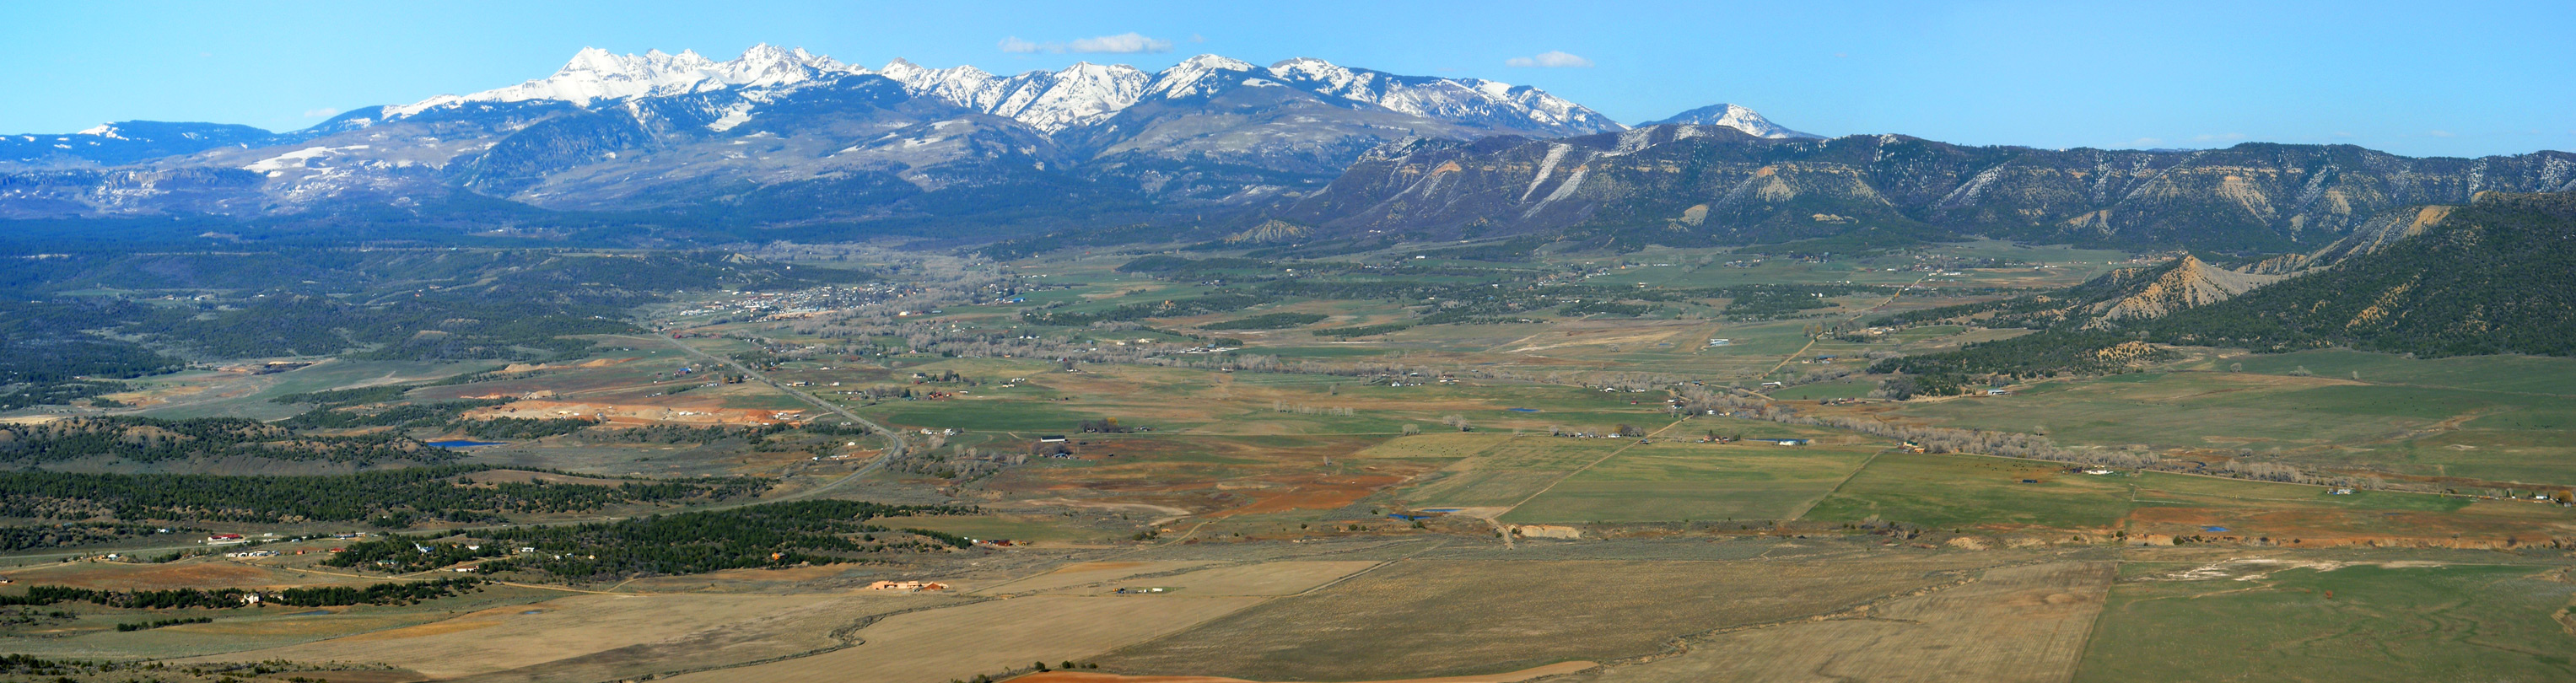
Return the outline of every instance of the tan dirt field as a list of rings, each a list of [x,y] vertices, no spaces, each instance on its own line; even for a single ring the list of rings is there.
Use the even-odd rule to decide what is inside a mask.
[[[631,680],[648,674],[667,675],[675,671],[729,666],[808,655],[822,649],[846,646],[850,643],[833,635],[838,630],[852,628],[868,617],[910,609],[926,608],[963,600],[925,595],[916,600],[841,601],[825,609],[792,609],[770,616],[705,627],[678,637],[592,652],[520,668],[468,677],[461,683],[586,683],[615,680]]]
[[[1131,676],[1097,673],[1056,671],[1028,675],[1009,679],[1010,683],[1256,683],[1244,679],[1195,676]],[[1483,675],[1370,681],[1359,683],[1510,683],[1582,671],[1599,665],[1586,661],[1561,663],[1504,673]]]
[[[1249,679],[1359,680],[1494,673],[1571,660],[1601,660],[1652,655],[1680,635],[1827,613],[1954,580],[1945,570],[1992,566],[1996,558],[1929,554],[1813,562],[1676,561],[1410,560],[1374,570],[1315,593],[1279,599],[1173,636],[1129,647],[1099,660],[1103,666],[1140,674],[1228,676]]]
[[[769,683],[935,683],[1028,666],[1029,662],[1089,659],[1106,650],[1181,630],[1259,603],[1263,598],[1155,596],[1101,597],[1035,596],[997,600],[893,616],[857,632],[865,644],[834,652],[754,666],[662,678],[673,683],[731,683],[742,681]]]
[[[1569,683],[1602,683],[1741,680],[1776,681],[1865,681],[1896,683],[1915,681],[2055,682],[2071,679],[2116,570],[2109,562],[2064,562],[1993,569],[1972,583],[1919,596],[1898,599],[1847,618],[1792,623],[1691,639],[1687,652],[1638,664],[1617,666],[1568,678]]]
[[[1207,561],[1139,561],[1135,562],[1084,562],[1065,565],[1049,572],[979,589],[977,593],[1031,593],[1057,591],[1113,581],[1136,575],[1184,570],[1212,563]]]
[[[1375,561],[1282,561],[1211,568],[1170,576],[1113,581],[1101,586],[1068,588],[1061,591],[1075,594],[1108,592],[1118,588],[1166,587],[1192,597],[1215,596],[1274,596],[1295,594],[1380,564]]]
[[[219,655],[205,660],[241,661],[260,660],[380,662],[418,671],[440,679],[498,672],[630,646],[684,639],[703,630],[745,628],[744,623],[791,618],[810,611],[862,614],[883,610],[869,601],[918,600],[924,604],[944,598],[901,596],[828,597],[816,596],[675,595],[633,596],[583,595],[540,603],[487,609],[438,622],[280,648]]]

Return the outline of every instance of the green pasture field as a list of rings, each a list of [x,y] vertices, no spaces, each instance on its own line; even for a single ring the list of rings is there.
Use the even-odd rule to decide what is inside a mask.
[[[2429,494],[2361,490],[2338,496],[2330,487],[2154,472],[2137,474],[2135,501],[2141,505],[2165,504],[2220,505],[2260,508],[2303,507],[2358,511],[2456,512],[2471,505],[2470,498]]]
[[[1263,355],[1270,355],[1285,359],[1339,359],[1380,356],[1390,353],[1388,349],[1371,346],[1356,345],[1346,346],[1272,346],[1264,345],[1248,348],[1247,352]]]
[[[1512,437],[1485,448],[1443,469],[1441,473],[1410,485],[1395,496],[1418,507],[1515,505],[1584,467],[1635,441],[1627,439],[1582,439],[1529,435]],[[1462,450],[1452,442],[1431,447],[1449,451]],[[1379,449],[1406,449],[1393,443],[1407,440],[1400,438]]]
[[[1909,343],[1936,339],[1966,332],[1969,328],[1957,325],[1930,325],[1903,329],[1889,334],[1900,341]]]
[[[1476,469],[1570,472],[1599,460],[1613,452],[1635,443],[1635,439],[1573,438],[1528,435],[1515,438],[1477,455],[1471,464]]]
[[[2548,534],[2576,523],[2576,511],[2554,505],[2524,501],[2480,500],[2464,496],[2360,490],[2338,496],[2328,487],[2226,479],[2149,472],[2132,480],[2137,486],[2128,529],[2132,534],[2215,535],[2268,540],[2294,547],[2309,539],[2370,537],[2423,538],[2471,537],[2486,538],[2525,538]],[[2226,528],[2227,532],[2207,532],[2210,526]]]
[[[270,399],[283,395],[360,386],[427,381],[499,368],[503,364],[492,361],[441,363],[410,361],[360,361],[336,360],[274,375],[249,377],[230,387],[218,387],[215,393],[236,387],[250,391],[230,396],[198,398],[189,395],[171,403],[139,412],[144,416],[167,419],[210,417],[243,417],[267,420],[288,417],[304,412],[310,406],[273,403]],[[136,381],[140,385],[192,384],[206,376],[195,373]]]
[[[2127,581],[2114,585],[2074,680],[2082,683],[2191,680],[2226,681],[2536,681],[2576,679],[2569,653],[2576,652],[2576,639],[2551,617],[2567,607],[2576,585],[2547,579],[2547,567],[2459,565],[2391,567],[2361,564],[2331,569],[2285,568],[2255,580]]]
[[[1849,476],[1877,449],[1838,447],[1785,447],[1768,444],[1711,444],[1683,441],[1661,441],[1629,449],[1567,479],[1502,518],[1511,522],[1632,522],[1740,519],[1761,520],[1790,520]]]
[[[2560,411],[2518,411],[2506,412],[2470,420],[2458,430],[2441,432],[2392,444],[2373,446],[2373,450],[2351,456],[2369,458],[2375,466],[2399,473],[2467,477],[2496,482],[2517,482],[2532,486],[2565,486],[2576,482],[2576,443],[2567,439],[2567,427],[2576,426],[2576,417]]]
[[[1519,503],[1565,477],[1566,471],[1522,470],[1498,470],[1449,471],[1412,486],[1397,494],[1396,499],[1409,502],[1415,508],[1510,506]]]
[[[1830,522],[1857,522],[1872,518],[1937,528],[2026,527],[2073,529],[2100,529],[2117,526],[2131,507],[2128,479],[2063,473],[2061,465],[1976,456],[1887,453],[1879,455],[1809,510],[1803,519]]]
[[[2026,433],[2045,427],[2057,441],[2081,444],[2147,444],[2165,447],[2284,448],[2361,444],[2390,438],[2469,410],[2497,404],[2498,395],[2455,390],[2356,385],[2315,378],[2287,378],[2244,373],[2144,372],[2066,383],[2062,389],[2042,395],[1979,397],[1904,405],[1898,413],[1939,425]]]
[[[2013,397],[1980,397],[1904,407],[1903,414],[1942,424],[1994,430],[2034,430],[2042,425],[2064,443],[2143,443],[2170,448],[2242,448],[2306,467],[2359,467],[2389,472],[2543,485],[2576,485],[2576,445],[2562,437],[2576,425],[2576,398],[2395,384],[2359,384],[2331,379],[2204,371],[2150,372],[2084,381],[2054,381]]]
[[[2413,385],[2499,392],[2534,393],[2576,396],[2576,358],[2521,356],[2476,356],[2433,359],[2411,359],[2393,355],[2338,349],[2328,349],[2282,354],[2228,357],[2213,360],[2210,364],[2219,369],[2241,363],[2244,372],[2287,375],[2303,367],[2318,377],[2350,380],[2358,372],[2359,381],[2377,384]]]
[[[1482,433],[1430,433],[1389,440],[1352,455],[1356,458],[1429,459],[1455,460],[1474,456],[1502,445],[1516,438],[1510,435],[1486,432]]]

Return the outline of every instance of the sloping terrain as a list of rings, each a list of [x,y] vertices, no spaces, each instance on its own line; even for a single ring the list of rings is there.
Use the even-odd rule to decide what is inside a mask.
[[[2264,260],[2247,268],[2247,272],[2266,274],[2289,274],[2305,269],[2329,267],[2348,259],[2376,252],[2403,239],[2421,234],[2444,219],[2457,207],[2453,205],[2430,205],[2388,211],[2377,214],[2359,226],[2349,235],[2313,252],[2301,254],[2291,254]]]
[[[2190,245],[2216,249],[2302,250],[2361,230],[2382,212],[2410,205],[2466,202],[2476,191],[2576,191],[2576,155],[2556,151],[2475,159],[2400,157],[2356,147],[2251,143],[2221,150],[2153,151],[1960,146],[1898,135],[1855,136],[1826,140],[1759,138],[1725,126],[1654,125],[1623,132],[1552,140],[1491,138],[1468,144],[1436,140],[1406,141],[1365,155],[1328,188],[1280,213],[1282,218],[1347,234],[1374,231],[1451,238],[1564,231],[1623,243],[1688,245],[1768,243],[1866,232],[1988,235],[2031,240]]]
[[[2165,264],[2153,267],[2115,270],[2078,289],[2098,296],[2085,305],[2085,311],[2098,321],[2155,318],[2185,309],[2217,303],[2277,280],[2280,276],[2245,273],[2217,268],[2187,254]]]
[[[2434,356],[2516,353],[2559,355],[2576,353],[2576,194],[2481,193],[2473,204],[2451,212],[2424,233],[2328,268],[2258,289],[2223,303],[2171,316],[2157,323],[2158,337],[2171,341],[2275,350],[2336,346]]]

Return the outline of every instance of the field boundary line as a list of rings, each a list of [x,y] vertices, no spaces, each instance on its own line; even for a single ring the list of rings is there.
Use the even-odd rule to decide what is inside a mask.
[[[985,597],[956,603],[919,606],[891,612],[862,617],[829,632],[826,637],[841,641],[837,644],[800,652],[747,661],[644,674],[653,678],[657,678],[762,665],[827,654],[865,644],[866,640],[856,633],[886,618],[918,612],[966,606],[1001,598]],[[630,676],[604,680],[599,683],[615,683],[638,680],[640,677]]]
[[[1358,577],[1364,574],[1411,559],[1425,552],[1445,546],[1450,539],[1442,538],[1431,544],[1392,560],[1384,561],[1296,593],[1273,597],[1272,600],[1293,597],[1302,597],[1331,587]]]
[[[2075,666],[2070,670],[2068,680],[2080,679],[2087,658],[2084,654],[2089,650],[2091,639],[2099,633],[2099,623],[2112,611],[2111,594],[2112,589],[2117,587],[2121,567],[2130,561],[2124,558],[2116,558],[2109,561],[2112,567],[2112,578],[2109,585],[2104,587],[2103,602],[2096,611],[2094,618],[2086,623],[2085,630],[2075,657]]]
[[[1555,486],[1635,447],[1641,445],[1682,424],[1688,420],[1689,416],[1684,416],[1666,426],[1626,444],[1575,470],[1552,482],[1547,486],[1494,514],[1491,518],[1496,525],[1501,525],[1499,518],[1508,514],[1530,501],[1552,490]]]
[[[1794,511],[1784,522],[1798,520],[1811,511],[1814,506],[1823,500],[1836,494],[1853,479],[1875,461],[1877,457],[1889,449],[1882,449],[1874,451],[1832,488],[1822,495],[1810,500]]]

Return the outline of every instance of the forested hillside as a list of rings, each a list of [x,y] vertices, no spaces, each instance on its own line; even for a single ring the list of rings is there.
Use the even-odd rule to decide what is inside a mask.
[[[2225,302],[2179,313],[2152,324],[2153,339],[2167,343],[2249,347],[2267,351],[2333,346],[2432,356],[2514,353],[2557,355],[2576,353],[2576,193],[2485,193],[2475,203],[2450,213],[2437,228],[2334,267],[2260,288]]]

